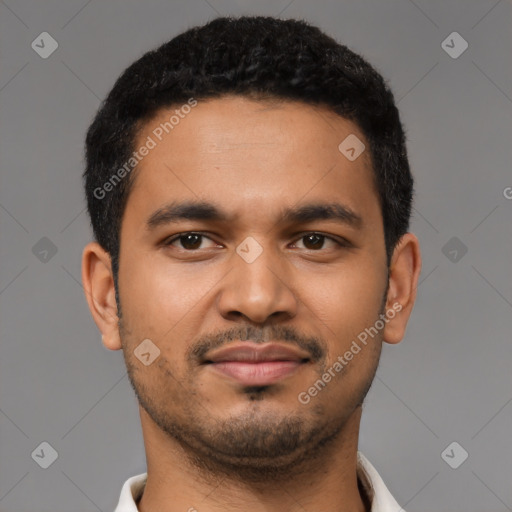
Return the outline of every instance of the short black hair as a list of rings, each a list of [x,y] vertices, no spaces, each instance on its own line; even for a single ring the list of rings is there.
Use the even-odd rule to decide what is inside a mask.
[[[378,193],[383,220],[386,253],[388,265],[395,245],[408,230],[413,196],[413,181],[408,162],[404,132],[392,92],[381,75],[363,58],[304,20],[254,16],[216,18],[204,25],[190,28],[159,47],[146,53],[123,72],[102,104],[87,132],[85,149],[86,168],[83,174],[89,216],[96,241],[110,254],[118,300],[117,277],[119,261],[121,220],[136,173],[131,172],[108,190],[104,185],[128,162],[133,153],[137,136],[144,124],[157,114],[160,109],[187,103],[192,97],[196,100],[215,98],[235,94],[255,99],[291,100],[326,107],[341,116],[356,123],[368,141],[375,187]]]

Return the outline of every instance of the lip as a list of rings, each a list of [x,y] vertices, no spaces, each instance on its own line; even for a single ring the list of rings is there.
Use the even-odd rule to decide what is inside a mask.
[[[272,384],[294,373],[312,358],[309,354],[300,349],[273,342],[262,344],[256,344],[252,342],[240,342],[217,350],[205,356],[204,364],[208,365],[212,370],[230,378],[245,386],[260,386]]]

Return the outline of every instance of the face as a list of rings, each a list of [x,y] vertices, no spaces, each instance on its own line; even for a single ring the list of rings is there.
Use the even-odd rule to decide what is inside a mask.
[[[152,139],[155,145],[138,165],[135,180],[127,202],[120,235],[119,293],[122,312],[119,333],[131,383],[146,414],[160,429],[208,463],[241,469],[280,467],[306,459],[339,434],[357,413],[376,371],[382,343],[388,281],[382,217],[374,185],[368,149],[351,161],[337,147],[351,133],[368,146],[358,126],[325,109],[294,102],[270,103],[229,96],[199,103],[167,133],[157,128],[171,117],[175,108],[161,112],[140,131],[136,148]],[[147,366],[135,355],[143,339],[145,349]]]

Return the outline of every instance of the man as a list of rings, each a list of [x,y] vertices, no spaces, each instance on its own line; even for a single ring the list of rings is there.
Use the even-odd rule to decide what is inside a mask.
[[[408,231],[413,189],[402,128],[393,97],[380,75],[363,59],[306,22],[262,17],[220,18],[187,31],[133,63],[117,81],[89,129],[86,144],[87,167],[84,176],[89,212],[96,241],[88,244],[83,253],[82,278],[89,307],[107,348],[123,351],[131,383],[138,399],[148,471],[125,481],[116,512],[307,511],[401,511],[371,463],[357,449],[362,406],[378,366],[382,342],[398,343],[403,337],[414,304],[421,261],[418,239]]]

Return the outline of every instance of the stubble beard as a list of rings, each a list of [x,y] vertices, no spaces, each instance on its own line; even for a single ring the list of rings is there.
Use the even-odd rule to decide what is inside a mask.
[[[207,481],[218,481],[218,477],[227,477],[248,482],[263,483],[285,481],[311,472],[322,467],[334,443],[344,431],[348,420],[361,406],[372,384],[380,360],[381,343],[377,342],[373,351],[372,367],[359,394],[334,416],[320,402],[310,407],[309,418],[304,414],[278,416],[262,410],[267,388],[248,389],[246,394],[252,406],[244,414],[222,420],[214,418],[208,413],[202,404],[195,404],[195,392],[182,396],[179,400],[183,405],[181,413],[173,416],[155,402],[153,393],[137,378],[140,368],[131,354],[135,345],[131,332],[125,325],[125,321],[120,315],[119,328],[129,379],[140,405],[156,425],[182,447],[188,462]],[[186,390],[193,386],[193,382],[185,382],[179,389]],[[164,367],[167,361],[162,357],[159,366]],[[343,373],[336,378],[343,379]]]

